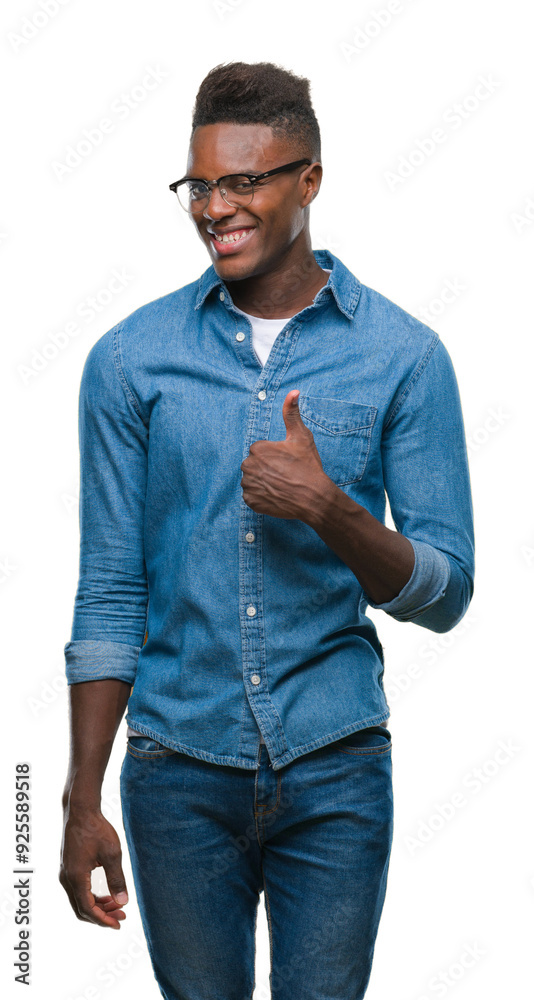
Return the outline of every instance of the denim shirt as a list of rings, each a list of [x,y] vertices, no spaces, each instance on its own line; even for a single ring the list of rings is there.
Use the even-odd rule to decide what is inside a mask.
[[[85,360],[79,394],[80,491],[80,564],[70,641],[64,647],[68,684],[115,677],[132,685],[126,719],[131,728],[178,751],[215,763],[256,770],[261,733],[274,771],[309,752],[360,729],[386,721],[390,713],[383,686],[384,654],[374,623],[365,613],[368,605],[437,633],[451,630],[466,613],[474,587],[474,527],[466,442],[458,387],[451,359],[438,334],[381,294],[360,282],[336,256],[323,249],[313,253],[318,264],[333,271],[313,302],[292,317],[278,335],[264,368],[253,350],[250,321],[234,307],[228,288],[211,265],[197,280],[137,309],[96,341]],[[302,419],[312,431],[325,474],[383,524],[387,496],[394,525],[412,544],[416,561],[410,579],[392,600],[374,604],[344,561],[304,521],[258,514],[243,501],[241,464],[255,440],[285,440],[282,404],[288,392],[298,387]]]

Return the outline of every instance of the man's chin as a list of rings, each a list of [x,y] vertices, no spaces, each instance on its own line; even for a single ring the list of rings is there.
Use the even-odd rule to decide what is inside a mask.
[[[225,257],[215,256],[212,255],[212,262],[217,275],[224,280],[242,280],[253,276],[258,273],[258,265],[256,261],[247,260],[246,256],[239,257],[238,255]]]

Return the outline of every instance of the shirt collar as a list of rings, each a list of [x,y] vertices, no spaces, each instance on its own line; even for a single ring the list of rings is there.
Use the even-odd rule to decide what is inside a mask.
[[[314,304],[327,295],[332,294],[339,309],[347,318],[352,319],[358,302],[361,290],[361,283],[342,262],[342,261],[326,249],[312,251],[317,262],[320,266],[331,270],[327,284],[317,293]],[[217,287],[229,293],[224,281],[217,275],[214,265],[210,265],[198,280],[198,291],[196,299],[195,309],[200,308],[211,291]]]

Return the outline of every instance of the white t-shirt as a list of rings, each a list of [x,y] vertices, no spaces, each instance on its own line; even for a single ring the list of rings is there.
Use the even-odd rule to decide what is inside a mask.
[[[269,319],[254,316],[243,311],[236,306],[235,308],[249,319],[252,326],[252,340],[253,348],[262,365],[265,366],[273,345],[280,332],[292,317]]]
[[[248,318],[252,326],[252,339],[253,349],[264,367],[268,358],[273,345],[279,333],[292,317],[269,319],[253,316],[234,306],[240,313]],[[127,736],[144,736],[128,726],[127,731]],[[264,743],[263,737],[260,733],[260,743]],[[328,274],[331,273],[331,269],[324,269]]]

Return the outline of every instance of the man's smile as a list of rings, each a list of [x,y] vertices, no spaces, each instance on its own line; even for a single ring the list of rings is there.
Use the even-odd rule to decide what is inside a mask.
[[[217,252],[225,255],[241,249],[243,245],[248,243],[256,227],[252,226],[236,227],[219,230],[208,229],[211,243],[216,249]]]

